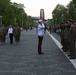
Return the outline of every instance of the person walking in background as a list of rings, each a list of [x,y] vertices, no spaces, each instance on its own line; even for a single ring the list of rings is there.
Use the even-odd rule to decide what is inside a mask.
[[[3,45],[4,43],[4,29],[1,23],[0,28],[0,45]]]
[[[14,27],[13,32],[16,44],[19,44],[20,38],[21,30],[18,24],[17,23]]]
[[[18,32],[19,42],[20,42],[21,30],[19,23],[18,25]]]
[[[8,29],[8,33],[10,40],[10,44],[13,44],[13,28],[10,24],[10,27]]]
[[[3,24],[4,33],[3,34],[3,42],[5,45],[6,40],[7,30],[6,26]]]
[[[44,54],[42,51],[42,47],[41,49],[43,38],[45,30],[45,26],[42,22],[42,20],[39,20],[37,31],[38,35],[38,54]]]
[[[47,29],[46,23],[44,23],[45,27],[44,32],[45,33]]]

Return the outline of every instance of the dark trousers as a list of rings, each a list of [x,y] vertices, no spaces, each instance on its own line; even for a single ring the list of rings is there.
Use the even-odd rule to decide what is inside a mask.
[[[76,57],[75,54],[75,42],[70,42],[70,51],[71,57]]]
[[[6,39],[6,35],[4,35],[3,37],[3,41],[5,44]]]
[[[42,47],[43,36],[38,36],[38,53],[39,53],[43,52],[40,50],[42,50],[41,45]]]
[[[0,42],[3,43],[3,39],[4,41],[3,36],[3,35],[0,35]]]
[[[15,42],[19,42],[19,35],[14,35],[15,39]]]
[[[9,34],[10,40],[10,44],[13,44],[13,34]]]

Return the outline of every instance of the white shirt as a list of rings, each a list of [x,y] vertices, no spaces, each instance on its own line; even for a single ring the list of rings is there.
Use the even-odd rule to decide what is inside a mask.
[[[9,28],[8,30],[8,34],[14,33],[13,32],[13,28]]]
[[[43,36],[44,34],[45,27],[43,23],[42,26],[40,23],[38,26],[38,30],[37,33],[38,31],[38,36]]]

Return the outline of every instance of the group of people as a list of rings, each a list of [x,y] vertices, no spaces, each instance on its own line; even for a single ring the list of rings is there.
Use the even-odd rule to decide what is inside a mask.
[[[76,53],[75,48],[76,50],[75,46],[76,47],[75,45],[76,41],[76,23],[71,19],[70,19],[66,22],[61,24],[60,27],[61,32],[60,33],[61,39],[61,43],[63,47],[62,48],[63,52],[66,52],[68,57],[71,59],[75,59],[76,57]]]
[[[71,59],[75,59],[76,57],[76,53],[75,48],[76,50],[75,46],[76,47],[75,45],[76,41],[76,23],[71,19],[70,19],[66,22],[61,24],[60,27],[60,31],[61,43],[63,47],[62,48],[63,52],[67,52],[68,57]],[[6,36],[8,33],[10,40],[10,44],[13,44],[13,35],[15,39],[15,43],[18,44],[19,44],[20,40],[21,30],[20,26],[17,24],[13,26],[11,24],[7,29],[4,25],[0,25],[0,45],[6,44],[5,43]],[[44,54],[42,51],[42,43],[44,35],[46,30],[46,26],[45,25],[42,21],[43,20],[39,20],[38,23],[37,29],[38,39],[38,54]]]
[[[8,36],[9,34],[10,44],[13,44],[13,36],[15,39],[15,43],[18,44],[19,44],[20,40],[21,30],[20,26],[17,24],[13,26],[11,25],[8,27],[3,26],[5,25],[0,24],[0,45],[4,45],[5,44],[6,36],[7,34]]]
[[[9,35],[10,43],[11,44],[13,44],[13,36],[15,39],[15,43],[18,44],[19,44],[20,40],[21,30],[20,26],[17,24],[12,26],[11,24],[9,27],[5,27],[5,26],[0,24],[0,45],[4,45],[5,44],[6,36],[7,35]],[[46,29],[46,25],[41,21],[43,20],[39,20],[38,23],[37,29],[38,37],[38,54],[44,54],[42,51],[42,46],[41,48],[43,39]]]

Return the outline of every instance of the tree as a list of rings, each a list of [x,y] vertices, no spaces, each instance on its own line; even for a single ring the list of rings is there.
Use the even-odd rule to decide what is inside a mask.
[[[4,24],[7,24],[7,21],[6,20],[8,19],[7,12],[10,5],[10,0],[0,0],[0,15],[2,16],[2,20]]]
[[[25,7],[24,4],[19,3],[21,4],[15,3],[10,2],[10,0],[0,0],[0,16],[2,16],[2,20],[3,24],[7,25],[7,26],[11,24],[13,25],[17,23],[21,25],[19,26],[26,27],[28,21],[29,21],[31,25],[33,23],[33,19],[30,15],[30,18],[24,10]]]
[[[62,22],[65,22],[66,21],[65,16],[67,12],[65,11],[67,10],[63,5],[59,4],[58,4],[55,9],[54,9],[52,13],[53,19],[54,24],[58,24]]]
[[[76,7],[76,0],[72,0],[74,4],[75,9]]]
[[[72,1],[68,4],[67,8],[68,6],[68,10],[69,18],[70,18],[76,21],[76,16],[75,18],[76,14],[76,7],[74,6],[74,2]]]

